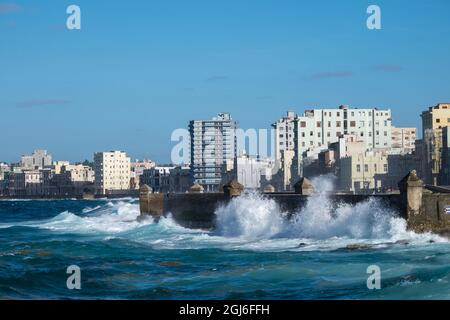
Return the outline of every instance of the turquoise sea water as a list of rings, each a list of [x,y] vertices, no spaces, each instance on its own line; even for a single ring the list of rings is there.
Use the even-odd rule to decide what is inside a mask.
[[[180,227],[168,217],[156,224],[151,220],[138,222],[139,209],[137,199],[81,201],[73,200],[51,201],[0,201],[0,298],[36,299],[40,298],[61,299],[315,299],[450,299],[450,244],[447,240],[430,234],[418,235],[405,230],[405,223],[389,210],[372,201],[354,207],[342,206],[335,211],[328,210],[326,196],[319,195],[300,213],[295,221],[286,222],[274,203],[254,193],[233,201],[225,208],[218,209],[218,229],[213,231],[191,230]],[[77,264],[81,269],[82,290],[69,290],[66,285],[66,267]],[[381,290],[372,291],[367,288],[367,268],[371,264],[381,268]],[[360,250],[349,250],[347,245],[365,244]]]

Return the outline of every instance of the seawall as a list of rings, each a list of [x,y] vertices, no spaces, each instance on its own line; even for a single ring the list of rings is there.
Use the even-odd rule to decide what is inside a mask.
[[[328,198],[333,205],[346,204],[354,205],[368,200],[372,198],[377,199],[381,204],[398,212],[399,216],[407,220],[408,229],[418,232],[433,232],[446,235],[450,234],[450,189],[448,193],[431,191],[417,176],[413,170],[399,183],[400,194],[355,195],[351,194],[329,194]],[[224,186],[224,193],[202,193],[201,186],[194,186],[189,193],[175,193],[161,194],[155,193],[147,186],[142,187],[140,193],[140,201],[141,219],[149,215],[157,219],[164,215],[171,214],[176,222],[185,227],[209,229],[215,227],[215,213],[217,208],[227,204],[232,198],[240,196],[244,188],[235,180]],[[264,192],[264,196],[275,201],[282,212],[299,213],[314,192],[314,188],[307,179],[303,178],[294,186],[295,192],[287,193]]]

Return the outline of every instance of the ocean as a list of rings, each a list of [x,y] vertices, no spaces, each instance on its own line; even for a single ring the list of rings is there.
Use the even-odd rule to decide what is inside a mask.
[[[155,224],[151,218],[138,222],[139,208],[138,199],[94,200],[23,201],[15,200],[0,201],[0,299],[285,299],[450,299],[450,244],[447,239],[431,234],[417,234],[406,230],[406,224],[395,212],[372,200],[354,206],[344,205],[332,210],[327,198],[327,182],[315,180],[316,190],[324,190],[309,199],[307,206],[291,221],[287,221],[274,202],[256,193],[248,193],[217,210],[217,228],[212,231],[186,229],[176,224],[169,215]],[[68,277],[67,268],[73,265],[79,266],[81,275],[81,289],[69,289],[66,284]],[[380,289],[368,289],[369,266],[377,266],[380,271]]]

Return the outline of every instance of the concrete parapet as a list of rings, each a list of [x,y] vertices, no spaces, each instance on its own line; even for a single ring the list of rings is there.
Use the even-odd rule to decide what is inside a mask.
[[[233,180],[232,180],[223,187],[224,195],[230,198],[233,197],[237,197],[241,195],[241,194],[244,189],[243,185],[238,182],[239,181]]]
[[[194,184],[189,190],[190,193],[202,193],[204,192],[204,188],[200,185],[198,184]]]
[[[294,185],[294,189],[296,194],[306,195],[310,195],[314,193],[314,188],[311,182],[307,178],[303,177],[295,184]]]

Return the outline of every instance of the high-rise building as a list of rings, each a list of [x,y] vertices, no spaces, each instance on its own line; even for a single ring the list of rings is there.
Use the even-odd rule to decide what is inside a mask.
[[[205,191],[209,192],[218,190],[222,180],[222,175],[225,174],[223,165],[228,161],[233,161],[236,155],[236,133],[237,123],[231,117],[230,113],[220,113],[211,120],[192,120],[189,125],[191,149],[191,178],[194,184],[202,185]]]
[[[23,155],[21,158],[21,165],[22,169],[27,170],[38,170],[52,165],[52,156],[46,152],[48,151],[46,150],[36,150],[30,155]]]
[[[125,152],[117,151],[111,151],[107,152],[99,152],[94,154],[95,187],[98,194],[104,194],[113,193],[119,191],[125,191],[130,189],[131,165],[130,159]]]
[[[367,109],[351,108],[347,106],[341,106],[337,109],[321,109],[307,110],[303,115],[296,118],[294,122],[294,144],[295,156],[292,168],[292,174],[293,178],[303,175],[302,164],[304,153],[309,155],[312,151],[317,154],[323,149],[328,148],[329,144],[337,142],[340,136],[349,134],[355,136],[364,143],[366,150],[389,149],[392,143],[391,136],[391,109],[382,110],[375,108]]]
[[[279,119],[276,123],[272,124],[272,127],[275,131],[275,159],[280,161],[282,156],[282,152],[287,151],[294,151],[294,122],[297,115],[292,111],[288,111],[286,116]]]
[[[442,135],[442,129],[450,125],[450,103],[442,103],[431,107],[426,111],[422,112],[421,116],[422,118],[422,125],[423,149],[424,154],[422,155],[425,162],[425,170],[423,179],[427,182],[425,183],[437,185],[439,182],[439,178],[441,167],[441,152],[443,136]]]

